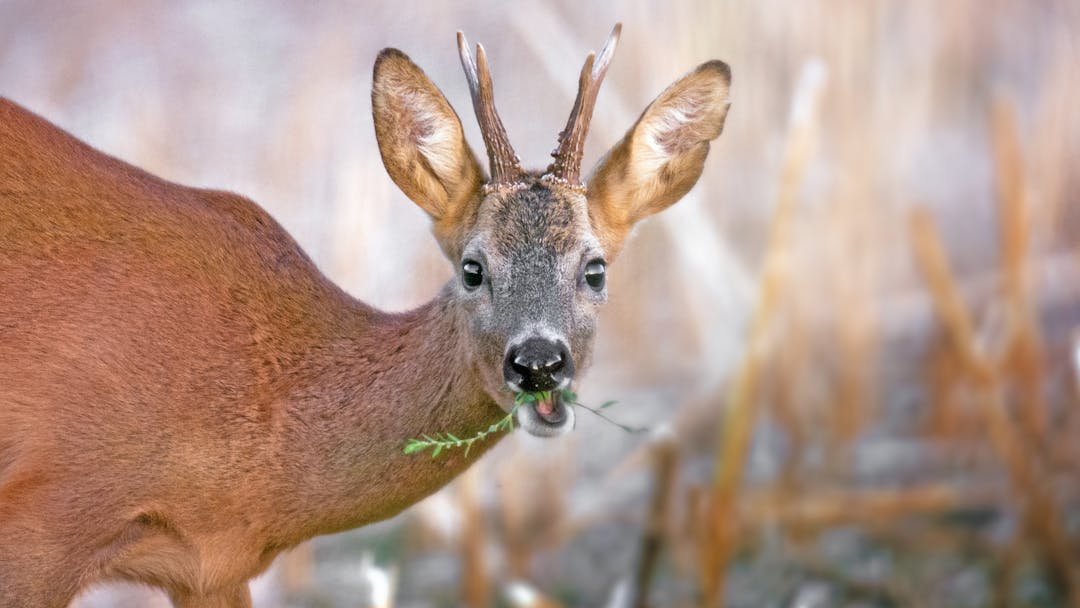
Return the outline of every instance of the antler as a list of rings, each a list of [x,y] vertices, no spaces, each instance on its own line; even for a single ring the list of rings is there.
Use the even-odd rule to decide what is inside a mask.
[[[492,178],[491,185],[516,183],[522,173],[520,162],[511,145],[504,127],[494,106],[492,81],[483,46],[478,43],[476,61],[471,57],[466,39],[462,31],[458,31],[457,38],[460,58],[469,86],[476,115],[487,151]]]
[[[621,22],[616,24],[598,56],[591,52],[584,63],[579,79],[579,87],[576,99],[565,128],[559,135],[557,149],[551,153],[555,160],[548,168],[547,174],[575,185],[580,183],[580,168],[585,141],[598,92],[616,48],[621,31]]]

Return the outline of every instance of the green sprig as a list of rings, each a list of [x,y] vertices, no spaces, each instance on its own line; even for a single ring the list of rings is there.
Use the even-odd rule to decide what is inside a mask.
[[[464,447],[466,457],[475,443],[486,440],[490,435],[505,432],[512,432],[514,428],[514,417],[519,407],[541,400],[549,399],[551,395],[550,390],[536,393],[522,392],[516,395],[512,409],[502,418],[488,427],[467,438],[461,438],[449,432],[437,433],[407,440],[403,450],[405,454],[420,453],[430,449],[432,458],[439,456],[443,451]],[[580,406],[628,433],[641,433],[647,429],[626,426],[611,419],[599,411],[609,408],[617,402],[608,401],[595,408],[579,403],[576,394],[568,389],[561,389],[560,395],[565,404]]]
[[[611,400],[607,401],[596,407],[592,407],[579,402],[576,394],[568,390],[564,390],[562,394],[564,401],[567,403],[578,406],[592,413],[603,420],[619,428],[625,432],[632,434],[645,433],[648,429],[644,427],[633,427],[618,422],[605,415],[601,411],[614,405],[618,402]]]
[[[540,398],[547,398],[548,393],[523,393],[518,394],[515,399],[513,408],[500,420],[490,425],[487,429],[479,431],[470,437],[462,439],[449,432],[439,433],[432,435],[423,435],[419,438],[408,439],[403,449],[405,454],[419,453],[431,449],[433,459],[445,450],[464,447],[466,457],[474,444],[485,439],[492,434],[513,431],[514,427],[514,416],[521,405],[533,402]]]

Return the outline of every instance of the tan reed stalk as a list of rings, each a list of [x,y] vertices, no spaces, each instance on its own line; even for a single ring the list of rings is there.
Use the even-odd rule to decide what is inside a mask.
[[[668,535],[668,526],[679,458],[678,445],[674,434],[663,434],[655,439],[651,447],[654,467],[653,486],[648,515],[640,543],[638,560],[630,581],[629,604],[632,608],[646,608],[648,604],[648,596],[659,558]]]
[[[788,525],[817,530],[838,525],[859,525],[872,527],[892,523],[898,518],[913,515],[938,513],[995,504],[1003,497],[995,487],[959,488],[952,485],[940,483],[928,483],[920,487],[856,490],[835,489],[818,491],[794,498],[780,494],[773,490],[758,492],[743,498],[739,510],[739,519],[749,528],[775,524]]]
[[[975,339],[971,317],[962,301],[948,265],[947,258],[932,219],[924,209],[916,209],[911,215],[911,235],[919,268],[929,287],[936,312],[958,355],[970,372],[979,395],[978,404],[991,444],[1006,467],[1022,519],[1041,547],[1049,570],[1074,608],[1080,608],[1080,582],[1074,569],[1072,555],[1062,518],[1049,488],[1031,453],[1029,443],[1017,434],[1005,407],[1001,377],[987,355],[981,351]]]
[[[792,121],[780,178],[778,195],[770,230],[756,306],[751,319],[747,346],[741,363],[728,389],[719,437],[712,491],[701,540],[699,581],[701,585],[703,606],[710,608],[719,604],[724,595],[724,574],[738,541],[735,501],[742,479],[746,457],[756,418],[760,375],[769,344],[775,314],[788,282],[791,233],[794,208],[812,148],[814,120],[824,78],[824,67],[817,62],[805,65],[793,106]]]
[[[1039,449],[1043,446],[1048,430],[1048,409],[1043,393],[1042,371],[1044,367],[1042,337],[1029,297],[1030,289],[1029,268],[1031,220],[1024,189],[1023,162],[1019,144],[1014,110],[1007,102],[999,100],[995,106],[992,118],[993,147],[998,179],[999,220],[1003,270],[1003,286],[1008,315],[1008,338],[1001,362],[1016,380],[1019,400],[1019,417],[1028,439]]]
[[[490,605],[492,597],[492,587],[485,558],[485,549],[487,538],[484,515],[480,504],[479,493],[484,468],[478,464],[469,469],[463,476],[458,488],[463,524],[460,539],[459,549],[461,553],[462,575],[461,595],[463,604],[471,608],[483,608]]]

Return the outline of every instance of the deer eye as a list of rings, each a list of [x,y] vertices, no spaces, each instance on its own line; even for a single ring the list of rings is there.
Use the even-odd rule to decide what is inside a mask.
[[[475,289],[482,285],[483,281],[483,269],[480,263],[470,259],[466,259],[462,264],[462,280],[465,287],[470,291]]]
[[[605,284],[606,268],[606,264],[601,260],[593,260],[586,265],[584,273],[584,277],[586,282],[593,290],[598,291],[602,290]]]

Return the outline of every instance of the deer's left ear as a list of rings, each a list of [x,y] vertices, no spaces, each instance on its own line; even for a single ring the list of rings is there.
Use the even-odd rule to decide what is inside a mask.
[[[630,228],[638,221],[675,203],[691,189],[701,174],[711,141],[721,133],[729,105],[730,69],[724,62],[714,60],[703,64],[670,86],[647,107],[636,123],[616,145],[602,158],[587,181],[587,197],[594,226],[609,255],[613,257]]]

